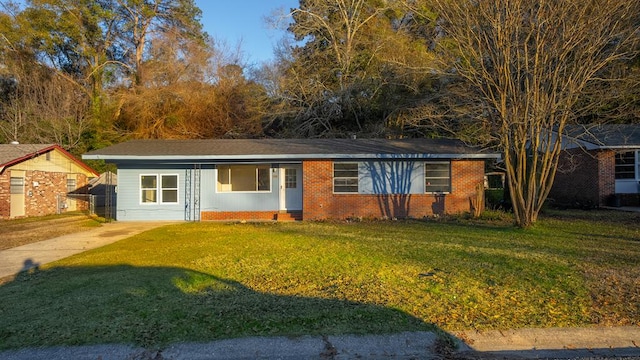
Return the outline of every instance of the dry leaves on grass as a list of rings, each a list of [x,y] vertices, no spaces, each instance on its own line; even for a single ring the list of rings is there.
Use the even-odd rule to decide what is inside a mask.
[[[86,230],[91,227],[100,225],[97,221],[85,215],[79,214],[77,215],[65,215],[35,219],[5,220],[0,223],[0,250],[8,249],[68,234]]]
[[[613,268],[602,269],[591,265],[583,270],[590,289],[592,301],[593,302],[591,315],[593,323],[601,325],[611,326],[640,325],[640,268],[636,267]]]

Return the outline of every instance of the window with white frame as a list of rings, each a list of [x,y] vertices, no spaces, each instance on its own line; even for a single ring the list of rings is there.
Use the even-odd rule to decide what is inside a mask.
[[[615,160],[615,179],[634,179],[637,177],[636,172],[636,168],[640,173],[640,164],[636,165],[636,151],[628,151],[616,153]],[[637,175],[640,176],[640,174]]]
[[[271,191],[270,165],[225,165],[223,166],[218,166],[217,173],[218,171],[217,192],[267,192]]]
[[[10,177],[10,194],[24,194],[24,178],[22,177]]]
[[[140,178],[141,203],[146,204],[174,204],[178,203],[178,175],[171,174],[171,175],[154,175],[141,175]]]
[[[68,178],[67,181],[67,193],[70,193],[76,190],[77,188],[77,183],[75,178]]]
[[[425,193],[446,193],[451,192],[451,169],[450,162],[446,161],[425,162]]]
[[[161,175],[161,203],[178,203],[178,175]]]
[[[334,193],[358,193],[359,190],[358,185],[358,163],[337,162],[333,164],[333,173]]]

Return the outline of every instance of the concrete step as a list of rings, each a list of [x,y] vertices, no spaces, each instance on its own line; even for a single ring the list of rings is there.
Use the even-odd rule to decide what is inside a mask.
[[[303,217],[302,211],[284,211],[276,214],[276,220],[279,221],[300,221],[304,218]]]

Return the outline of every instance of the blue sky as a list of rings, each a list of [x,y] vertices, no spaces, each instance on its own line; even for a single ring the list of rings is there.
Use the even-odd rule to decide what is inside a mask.
[[[284,32],[269,28],[264,19],[278,9],[283,9],[288,12],[290,8],[298,7],[299,0],[195,0],[196,5],[202,10],[202,23],[205,31],[213,38],[226,41],[228,45],[233,47],[241,41],[241,47],[249,63],[258,63],[273,59],[273,48],[283,36]]]

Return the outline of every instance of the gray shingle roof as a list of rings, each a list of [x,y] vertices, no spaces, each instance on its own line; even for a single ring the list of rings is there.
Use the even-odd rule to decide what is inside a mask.
[[[43,152],[50,150],[54,147],[54,144],[0,144],[0,166],[3,166],[16,160],[35,155],[37,155]]]
[[[143,159],[212,159],[227,160],[240,159],[293,159],[297,160],[315,158],[351,158],[362,157],[366,158],[395,157],[411,155],[418,157],[462,157],[495,158],[498,154],[483,152],[476,148],[467,146],[460,141],[445,139],[404,139],[398,140],[376,139],[213,139],[209,140],[133,140],[82,155],[86,159],[128,160]]]
[[[603,148],[611,148],[640,147],[640,125],[634,124],[605,124],[603,125],[593,125],[589,126],[577,125],[567,127],[565,133],[569,137],[588,142]]]

